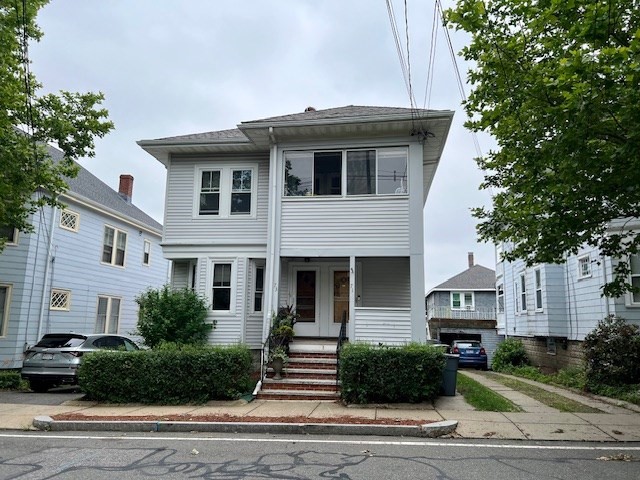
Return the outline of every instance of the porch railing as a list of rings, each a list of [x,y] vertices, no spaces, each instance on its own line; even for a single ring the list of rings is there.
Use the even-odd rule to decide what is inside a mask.
[[[490,307],[477,307],[474,309],[453,309],[447,306],[436,306],[427,308],[427,319],[435,318],[448,319],[488,320],[496,320],[496,308]]]
[[[339,384],[339,376],[340,356],[342,347],[345,342],[347,338],[346,330],[347,320],[347,316],[346,312],[343,312],[341,323],[340,331],[338,336],[336,352],[336,388]]]

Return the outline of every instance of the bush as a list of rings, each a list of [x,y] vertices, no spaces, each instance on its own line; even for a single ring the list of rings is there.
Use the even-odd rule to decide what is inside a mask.
[[[160,289],[149,289],[135,299],[140,307],[136,334],[140,335],[144,338],[145,344],[152,348],[164,342],[201,345],[207,342],[208,335],[214,326],[206,321],[208,307],[205,299],[189,289],[177,290],[172,290],[166,285]]]
[[[583,344],[585,355],[587,388],[592,389],[599,385],[620,386],[640,383],[640,330],[638,326],[626,323],[623,318],[610,315],[599,322],[595,329],[586,336]]]
[[[445,364],[445,356],[441,351],[429,345],[415,344],[399,347],[374,346],[360,343],[345,344],[341,352],[339,371],[342,399],[349,403],[362,403],[417,402],[434,399],[438,395],[442,382],[442,375]]]
[[[163,344],[159,349],[128,352],[123,351],[97,352],[86,355],[78,371],[79,385],[89,399],[117,403],[174,404],[202,403],[215,399],[230,399],[237,398],[251,389],[250,375],[252,367],[252,358],[248,347],[241,345],[226,347],[179,346],[174,344]]]
[[[0,389],[16,389],[20,388],[21,384],[21,376],[19,371],[9,370],[5,371],[0,371]]]
[[[492,364],[492,369],[495,371],[508,371],[513,367],[519,367],[528,365],[529,361],[523,344],[519,339],[508,338],[499,344],[494,354]]]

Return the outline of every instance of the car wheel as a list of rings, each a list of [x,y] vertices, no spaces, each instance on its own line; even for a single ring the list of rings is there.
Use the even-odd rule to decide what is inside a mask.
[[[45,393],[54,386],[51,383],[43,381],[30,381],[30,389],[37,393]]]

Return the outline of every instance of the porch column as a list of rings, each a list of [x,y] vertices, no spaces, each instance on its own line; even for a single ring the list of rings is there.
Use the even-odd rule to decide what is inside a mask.
[[[349,281],[350,285],[349,292],[349,321],[347,327],[347,334],[350,341],[355,341],[355,313],[356,291],[356,265],[355,256],[350,256],[349,261]]]

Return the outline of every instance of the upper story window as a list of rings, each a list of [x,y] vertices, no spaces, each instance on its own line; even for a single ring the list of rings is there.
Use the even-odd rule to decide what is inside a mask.
[[[220,208],[220,178],[221,172],[218,170],[213,170],[209,171],[201,171],[201,180],[199,210],[199,215],[218,215]]]
[[[126,252],[127,236],[126,232],[117,229],[109,226],[105,226],[103,246],[102,262],[113,265],[124,266],[125,256]]]
[[[201,168],[196,170],[196,176],[198,180],[197,195],[194,206],[195,216],[215,216],[226,219],[230,216],[250,216],[255,214],[256,202],[256,166],[238,168],[222,167],[213,169]]]
[[[77,232],[79,228],[79,220],[80,214],[67,210],[62,210],[60,218],[60,227],[72,231]]]
[[[330,196],[385,195],[407,194],[408,188],[408,152],[406,148],[381,148],[377,149],[310,152],[295,151],[285,152],[285,196]]]
[[[504,313],[504,284],[501,283],[497,285],[497,301],[498,313]]]
[[[465,310],[474,310],[474,292],[451,292],[450,298],[451,302],[451,309],[456,310],[464,309]]]
[[[143,264],[145,265],[149,265],[150,263],[151,242],[148,240],[144,240],[143,247]]]
[[[18,239],[18,230],[12,227],[6,226],[0,226],[0,239],[4,239],[6,245],[17,245]]]
[[[7,327],[9,316],[9,307],[11,296],[11,285],[5,284],[0,284],[0,337],[4,337],[6,335]]]
[[[591,276],[591,262],[589,254],[582,256],[578,258],[578,278],[586,278]]]

